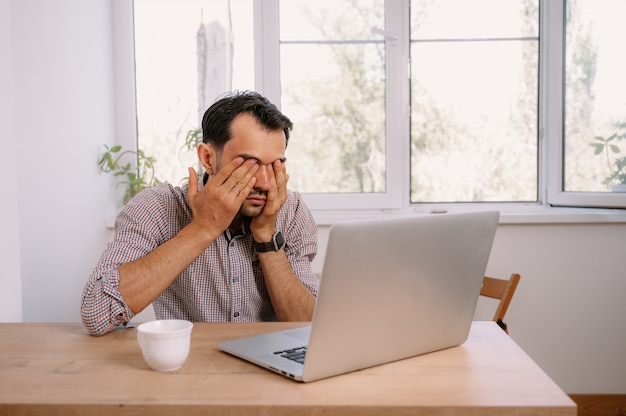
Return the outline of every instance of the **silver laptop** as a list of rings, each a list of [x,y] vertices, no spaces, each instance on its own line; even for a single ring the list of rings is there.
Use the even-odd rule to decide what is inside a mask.
[[[219,344],[221,350],[298,381],[308,382],[458,345],[467,339],[499,218],[499,212],[478,212],[474,213],[423,215],[341,223],[331,227],[320,286],[311,326],[226,341]]]

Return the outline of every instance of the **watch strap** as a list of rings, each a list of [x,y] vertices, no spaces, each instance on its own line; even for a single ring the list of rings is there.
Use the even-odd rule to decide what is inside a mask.
[[[273,236],[271,241],[267,242],[263,242],[261,243],[254,241],[254,245],[257,252],[279,251],[285,244],[283,236],[281,232],[277,231]]]

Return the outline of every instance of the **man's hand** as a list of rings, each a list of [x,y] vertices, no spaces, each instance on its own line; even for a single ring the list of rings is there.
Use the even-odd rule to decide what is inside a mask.
[[[288,197],[287,184],[289,177],[286,171],[285,164],[280,160],[278,160],[269,165],[260,167],[262,169],[267,169],[267,175],[270,182],[270,188],[267,192],[266,201],[262,213],[251,221],[250,228],[253,234],[255,241],[264,242],[270,241],[275,231],[275,224],[278,213]]]
[[[210,177],[202,190],[198,191],[198,178],[194,169],[189,167],[189,178],[188,187],[189,201],[192,212],[192,223],[204,229],[212,230],[215,235],[219,234],[229,226],[256,182],[255,174],[259,167],[256,159],[245,160],[241,157],[237,157],[218,171],[215,175]]]

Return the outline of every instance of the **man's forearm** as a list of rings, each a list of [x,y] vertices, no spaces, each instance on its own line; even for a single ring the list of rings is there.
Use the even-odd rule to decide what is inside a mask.
[[[279,320],[284,321],[298,321],[307,322],[312,320],[313,313],[315,302],[315,298],[307,288],[303,285],[294,272],[283,249],[276,252],[257,253],[263,270],[270,298],[275,312]]]
[[[161,245],[143,257],[132,262],[120,265],[119,270],[119,291],[129,308],[135,313],[139,313],[156,299],[211,243],[217,237],[195,228],[192,223],[179,232],[176,236]]]

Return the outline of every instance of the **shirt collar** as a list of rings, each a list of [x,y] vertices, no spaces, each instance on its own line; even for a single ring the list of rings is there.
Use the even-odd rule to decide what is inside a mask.
[[[253,218],[248,217],[244,217],[242,225],[239,229],[234,232],[231,231],[230,226],[224,231],[224,235],[229,243],[233,238],[240,236],[247,235],[251,235],[250,224]]]

